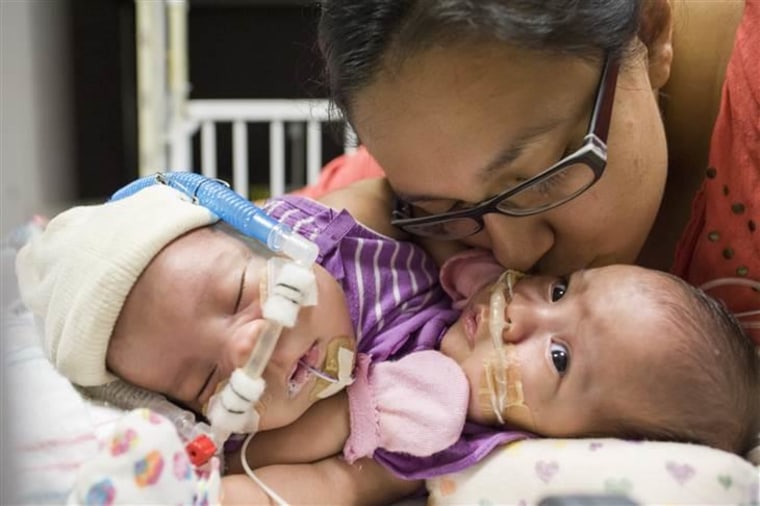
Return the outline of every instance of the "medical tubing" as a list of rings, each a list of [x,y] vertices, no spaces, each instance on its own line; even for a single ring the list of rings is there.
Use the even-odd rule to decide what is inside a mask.
[[[119,200],[154,184],[165,184],[182,192],[212,212],[222,220],[244,234],[255,238],[275,253],[283,253],[303,265],[311,265],[316,259],[319,250],[316,245],[298,234],[285,224],[277,221],[269,216],[260,208],[234,191],[224,182],[191,172],[167,172],[141,178],[127,185],[113,194],[110,200]]]
[[[273,321],[267,321],[268,324],[260,336],[246,364],[243,369],[245,374],[251,378],[256,378],[261,377],[278,341],[283,326]]]
[[[276,506],[289,506],[289,503],[258,477],[248,463],[246,455],[248,446],[255,433],[251,433],[246,436],[240,452],[241,465],[246,473],[272,500]]]
[[[202,422],[196,422],[194,414],[177,406],[161,395],[141,388],[121,380],[117,380],[108,384],[95,387],[88,387],[85,392],[97,399],[111,404],[119,408],[131,410],[141,408],[147,408],[169,419],[174,425],[181,439],[185,442],[191,441],[200,434],[210,434],[210,427]]]
[[[282,325],[272,321],[267,321],[267,326],[262,332],[246,364],[240,370],[249,378],[256,380],[262,377],[265,368],[274,350],[282,330]],[[241,429],[234,427],[236,419],[231,411],[222,404],[223,410],[212,411],[209,415],[215,440],[225,441],[232,432],[237,432]],[[234,389],[234,374],[229,383],[225,385],[224,389]],[[258,402],[260,395],[250,400],[254,403]]]

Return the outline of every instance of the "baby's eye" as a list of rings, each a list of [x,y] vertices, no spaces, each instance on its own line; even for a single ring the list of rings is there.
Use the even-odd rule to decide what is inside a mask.
[[[551,298],[552,302],[556,302],[564,296],[567,290],[568,283],[565,279],[561,279],[554,283],[551,289]]]
[[[568,348],[563,344],[554,342],[550,346],[551,359],[555,368],[560,375],[560,376],[564,375],[569,365],[570,358]]]

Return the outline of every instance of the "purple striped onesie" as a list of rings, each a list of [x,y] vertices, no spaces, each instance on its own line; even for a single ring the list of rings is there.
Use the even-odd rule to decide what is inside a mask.
[[[410,242],[398,241],[379,234],[360,224],[348,212],[334,210],[312,200],[294,196],[286,196],[269,201],[264,208],[267,213],[317,244],[320,252],[316,261],[336,278],[344,290],[357,338],[357,352],[370,355],[373,362],[397,360],[415,351],[438,349],[443,333],[458,319],[459,313],[451,308],[451,301],[439,285],[437,265],[421,248]],[[390,452],[379,447],[372,457],[397,475],[409,479],[421,479],[459,471],[481,460],[497,445],[526,437],[526,433],[483,426],[467,422],[460,438],[453,446],[427,457],[416,457],[403,453]]]

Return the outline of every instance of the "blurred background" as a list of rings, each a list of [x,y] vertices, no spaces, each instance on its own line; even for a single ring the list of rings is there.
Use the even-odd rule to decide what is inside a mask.
[[[0,0],[0,177],[3,235],[35,214],[51,215],[74,203],[102,201],[116,189],[138,176],[135,3],[131,0]],[[327,96],[321,81],[321,62],[316,45],[317,7],[310,1],[285,0],[189,0],[187,21],[190,98],[323,98]],[[249,149],[253,165],[257,156],[266,156],[266,135],[258,135],[255,125],[249,128]],[[341,151],[339,139],[333,145],[326,143],[322,155],[327,161]],[[220,126],[216,134],[220,145],[230,144],[231,129]],[[219,176],[224,177],[230,161],[220,149]],[[252,177],[252,184],[266,183],[266,170]]]

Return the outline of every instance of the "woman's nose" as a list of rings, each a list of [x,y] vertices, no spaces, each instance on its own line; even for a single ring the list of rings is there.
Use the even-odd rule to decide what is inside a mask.
[[[539,216],[532,216],[516,218],[502,215],[495,213],[491,213],[483,216],[488,245],[480,245],[492,250],[494,257],[505,267],[526,272],[530,271],[539,260],[550,250],[554,243],[554,236],[552,231],[542,220]]]

